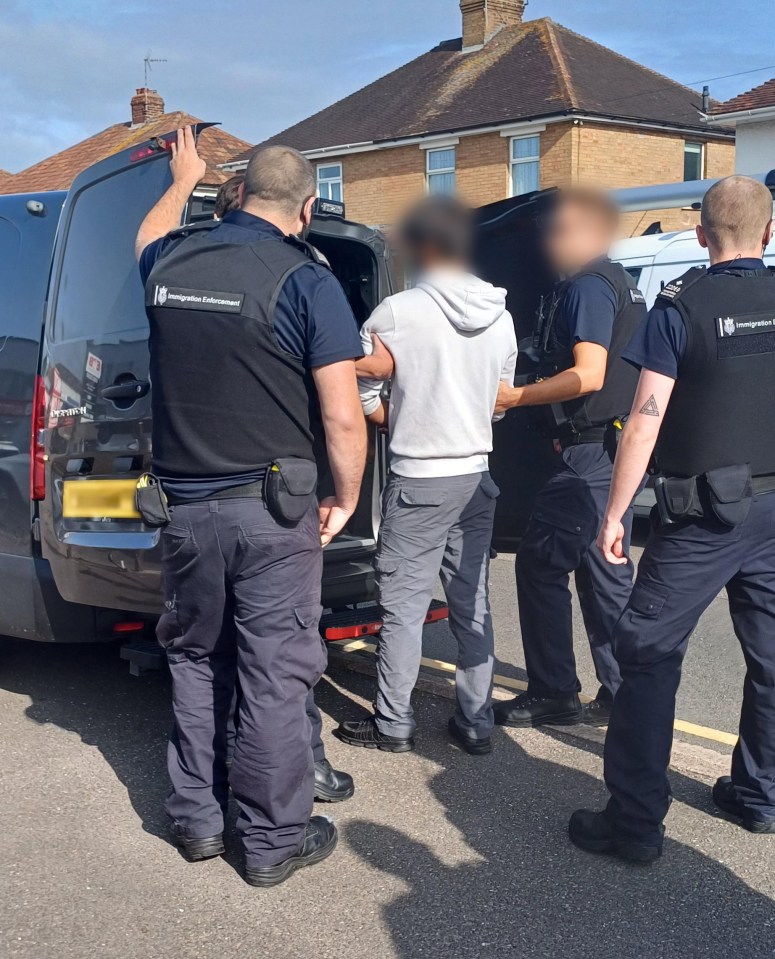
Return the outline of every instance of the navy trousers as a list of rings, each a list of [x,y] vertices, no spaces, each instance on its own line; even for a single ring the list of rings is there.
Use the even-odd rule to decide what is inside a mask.
[[[516,567],[519,616],[530,693],[538,696],[555,697],[580,691],[573,645],[572,606],[568,580],[573,572],[600,689],[597,697],[610,702],[619,685],[620,674],[612,646],[613,631],[632,590],[632,567],[608,565],[594,544],[601,525],[609,493],[613,468],[610,455],[601,443],[568,447],[561,455],[556,472],[539,493],[524,536],[517,551]],[[629,551],[633,514],[631,508],[625,517],[625,549]]]
[[[753,818],[770,822],[775,816],[775,493],[756,496],[747,520],[733,530],[703,519],[653,532],[640,563],[631,598],[615,632],[615,645],[623,679],[615,700],[605,746],[605,777],[611,796],[607,811],[622,830],[647,841],[658,841],[671,796],[667,774],[673,738],[676,696],[688,640],[700,617],[719,592],[726,587],[733,627],[745,657],[746,669],[738,742],[733,754],[731,774],[738,798]]]
[[[175,724],[168,750],[168,768],[172,786],[166,809],[188,838],[202,838],[221,833],[230,785],[240,810],[238,820],[249,868],[273,865],[296,853],[301,844],[313,804],[314,772],[310,722],[306,710],[310,692],[324,670],[327,655],[319,631],[322,561],[317,510],[313,507],[293,530],[276,524],[260,499],[235,499],[174,506],[171,523],[162,532],[166,611],[160,619],[157,635],[166,651],[172,677]],[[237,682],[241,691],[233,765],[227,770],[227,726]]]

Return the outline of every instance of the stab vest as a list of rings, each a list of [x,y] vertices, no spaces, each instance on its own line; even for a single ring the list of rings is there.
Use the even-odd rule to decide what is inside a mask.
[[[578,275],[598,276],[608,284],[616,297],[616,311],[608,353],[604,384],[600,390],[587,396],[549,407],[555,427],[569,426],[576,432],[610,423],[630,413],[639,377],[637,370],[621,358],[622,354],[647,312],[644,298],[634,281],[621,265],[606,259],[597,261]],[[574,366],[573,343],[559,341],[556,329],[556,318],[564,308],[570,281],[560,285],[550,310],[548,326],[541,349],[541,363],[546,375],[553,375]]]
[[[676,307],[686,327],[686,349],[679,365],[678,376],[657,442],[654,462],[659,473],[686,477],[695,476],[720,467],[749,464],[753,476],[775,474],[775,428],[773,424],[773,398],[775,394],[775,272],[769,270],[709,272],[704,268],[694,268],[664,288],[656,305]]]
[[[263,239],[247,244],[224,244],[211,237],[209,225],[181,229],[151,270],[146,286],[146,309],[150,324],[150,360],[153,424],[153,468],[163,475],[197,476],[247,473],[265,467],[278,457],[291,457],[313,460],[312,403],[307,374],[302,361],[281,348],[273,329],[273,312],[287,277],[315,257],[310,247],[294,239]]]

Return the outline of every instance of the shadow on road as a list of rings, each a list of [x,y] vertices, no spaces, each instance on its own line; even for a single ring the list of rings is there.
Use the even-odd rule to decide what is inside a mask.
[[[530,753],[506,734],[497,730],[492,757],[472,758],[450,746],[438,718],[447,714],[436,699],[416,697],[421,730],[417,751],[437,767],[430,781],[431,796],[444,808],[450,829],[463,836],[470,858],[460,864],[442,861],[432,847],[380,822],[379,807],[367,818],[346,821],[341,830],[348,846],[375,870],[374,886],[379,889],[379,872],[400,878],[407,889],[383,907],[383,919],[398,959],[520,959],[524,956],[557,959],[708,959],[731,956],[747,959],[772,954],[773,901],[752,889],[724,865],[673,839],[667,842],[665,859],[646,871],[584,854],[568,844],[565,831],[569,814],[580,805],[599,809],[605,795],[597,777]],[[71,731],[99,750],[127,790],[128,798],[147,832],[167,838],[163,802],[166,790],[165,741],[171,722],[168,681],[156,674],[133,679],[113,646],[62,647],[8,642],[0,654],[0,687],[31,699],[25,711],[30,720]],[[373,680],[337,668],[333,674],[343,693],[324,678],[319,687],[319,706],[337,722],[363,714],[350,695],[371,698]],[[676,797],[702,808],[706,786],[674,774]],[[570,743],[561,733],[551,733],[541,743],[541,755],[557,756]],[[766,839],[754,841],[762,856],[770,851]],[[400,793],[403,781],[397,776],[394,788]]]
[[[432,848],[378,822],[379,816],[348,823],[343,831],[347,841],[371,866],[403,880],[409,889],[384,908],[384,920],[391,932],[397,956],[469,959],[484,957],[532,957],[617,959],[737,956],[752,957],[772,954],[771,926],[775,918],[774,902],[754,890],[722,864],[677,841],[667,840],[664,859],[650,869],[592,856],[575,849],[567,840],[566,825],[571,812],[577,807],[601,808],[605,798],[602,782],[592,775],[529,754],[500,729],[494,734],[495,751],[491,757],[470,757],[450,745],[441,728],[420,728],[418,751],[440,768],[429,784],[452,829],[460,831],[475,861],[451,866],[440,860]],[[319,704],[337,720],[358,718],[362,711],[328,683],[319,695]],[[672,776],[677,799],[709,810],[708,786],[679,775]],[[337,670],[336,682],[368,698],[368,680]],[[558,746],[581,743],[548,730]],[[581,744],[584,750],[599,754],[600,746]],[[770,851],[766,839],[756,847],[764,855]]]

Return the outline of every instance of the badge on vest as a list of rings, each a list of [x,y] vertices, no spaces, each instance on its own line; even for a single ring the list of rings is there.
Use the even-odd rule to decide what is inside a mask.
[[[646,302],[645,297],[639,289],[630,289],[629,292],[632,304],[645,304]]]
[[[771,313],[760,313],[756,314],[745,314],[738,317],[717,317],[717,336],[720,339],[735,336],[775,333],[775,316]]]
[[[240,293],[195,290],[193,289],[168,287],[162,284],[158,284],[154,287],[152,305],[168,308],[183,309],[212,312],[238,313],[242,311],[245,295]]]

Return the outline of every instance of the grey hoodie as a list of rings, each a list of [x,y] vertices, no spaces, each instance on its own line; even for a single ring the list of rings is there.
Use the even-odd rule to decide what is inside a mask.
[[[513,321],[505,305],[506,291],[462,271],[439,270],[426,274],[414,288],[385,299],[362,329],[364,351],[371,353],[371,333],[377,333],[394,356],[395,368],[390,401],[389,426],[391,469],[399,475],[418,477],[450,476],[486,471],[492,444],[492,418],[500,379],[513,384],[517,355],[517,344]],[[366,415],[378,409],[382,382],[361,380],[361,399]]]

